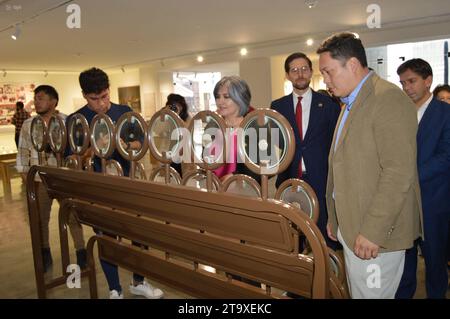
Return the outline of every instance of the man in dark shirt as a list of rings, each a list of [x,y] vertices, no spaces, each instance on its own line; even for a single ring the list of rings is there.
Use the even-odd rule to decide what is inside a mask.
[[[75,112],[84,116],[89,124],[91,123],[95,115],[99,113],[108,115],[114,123],[119,119],[122,114],[133,111],[128,106],[111,103],[110,99],[109,80],[107,74],[103,71],[97,68],[92,68],[80,73],[79,80],[83,95],[87,102],[85,106]],[[120,283],[117,265],[112,264],[104,260],[100,260],[102,268],[105,274],[108,284],[110,292],[110,299],[122,299],[123,295]],[[133,274],[133,281],[129,287],[130,292],[135,295],[141,295],[151,299],[162,298],[163,292],[159,289],[153,287],[145,281],[143,276],[137,274]],[[115,150],[110,159],[118,161],[121,165],[125,176],[129,175],[130,162],[125,159]],[[101,159],[94,155],[94,171],[101,172]],[[93,156],[93,150],[91,146],[83,157],[89,157]],[[69,123],[72,114],[67,118],[67,123]]]
[[[23,102],[19,101],[17,102],[16,103],[16,111],[13,116],[12,119],[12,124],[15,125],[15,140],[16,146],[18,149],[20,132],[24,121],[30,117],[29,113],[25,111]]]

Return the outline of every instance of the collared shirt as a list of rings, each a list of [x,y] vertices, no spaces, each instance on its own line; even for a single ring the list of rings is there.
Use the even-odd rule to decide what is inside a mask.
[[[308,88],[308,89],[302,96],[302,102],[301,100],[302,106],[302,140],[303,140],[307,132],[310,115],[312,99],[312,92],[310,88]],[[298,101],[298,99],[299,95],[298,95],[294,92],[293,91],[293,95],[294,115],[296,112],[296,108]],[[303,172],[306,172],[304,161],[302,156],[301,162],[302,160],[302,168]]]
[[[20,133],[18,151],[16,159],[16,168],[19,173],[27,173],[32,165],[39,165],[39,154],[35,149],[32,144],[31,137],[31,123],[35,116],[26,120],[23,124],[22,129]],[[44,165],[57,167],[57,161],[54,153],[50,151],[45,153],[45,161],[43,164]],[[58,116],[65,120],[66,115],[58,112]]]
[[[345,108],[344,113],[341,119],[336,137],[334,151],[336,151],[336,150],[342,130],[344,126],[352,106],[352,105],[356,99],[363,85],[371,74],[374,72],[370,71],[361,81],[348,97],[341,98],[341,102],[345,103]],[[332,197],[335,198],[335,193],[333,189]]]
[[[338,133],[337,131],[334,150],[335,152],[336,150],[342,130],[344,126],[351,108],[359,93],[363,85],[371,74],[374,72],[370,71],[360,82],[354,90],[353,90],[349,96],[340,99],[344,104],[345,102],[345,110],[338,128]]]
[[[419,124],[426,110],[431,102],[433,98],[433,94],[431,94],[429,98],[420,106],[417,112],[418,122]]]

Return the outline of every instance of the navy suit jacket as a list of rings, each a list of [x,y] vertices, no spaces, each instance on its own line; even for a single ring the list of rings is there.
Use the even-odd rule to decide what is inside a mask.
[[[276,183],[277,188],[284,180],[291,178],[298,177],[298,170],[301,159],[303,157],[308,178],[308,182],[314,190],[320,202],[324,199],[328,172],[328,157],[336,124],[340,113],[340,106],[329,97],[312,91],[312,96],[310,116],[307,130],[303,141],[300,141],[300,135],[296,124],[292,93],[272,102],[271,108],[282,114],[290,123],[294,131],[296,142],[296,149],[293,161],[287,169],[278,175]],[[325,208],[323,203],[322,207]]]
[[[424,219],[427,219],[434,214],[448,213],[450,217],[450,105],[433,98],[425,112],[419,124],[417,138],[418,164],[419,181],[421,190]]]

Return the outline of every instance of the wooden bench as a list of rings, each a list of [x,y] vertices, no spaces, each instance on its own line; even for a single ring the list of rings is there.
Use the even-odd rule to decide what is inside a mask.
[[[51,197],[57,198],[61,202],[60,224],[64,225],[70,210],[74,210],[79,221],[105,233],[111,233],[150,246],[150,251],[131,245],[127,240],[117,240],[101,234],[94,235],[88,242],[88,268],[86,272],[89,278],[91,298],[97,298],[93,245],[97,243],[101,258],[197,297],[208,298],[279,298],[278,291],[289,291],[308,298],[342,297],[330,281],[330,261],[325,241],[316,225],[308,218],[293,208],[278,201],[246,198],[222,193],[209,193],[188,187],[168,185],[66,169],[34,166],[29,172],[28,181],[33,181],[35,173],[39,173]],[[27,186],[31,230],[38,296],[44,299],[47,289],[66,282],[63,277],[50,284],[45,284],[40,248],[39,217],[34,183],[29,182]],[[305,235],[311,247],[313,257],[299,254],[298,241],[299,231]],[[61,241],[63,270],[68,264],[66,227],[61,227]],[[263,289],[232,278],[231,274],[264,284]],[[217,269],[216,274],[202,270],[199,264],[208,265]],[[156,255],[155,250],[166,252],[162,255]]]

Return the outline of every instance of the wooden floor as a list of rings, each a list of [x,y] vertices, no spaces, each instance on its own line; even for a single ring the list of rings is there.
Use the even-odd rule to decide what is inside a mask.
[[[6,198],[0,185],[0,266],[0,298],[37,298],[31,248],[30,234],[28,220],[25,188],[20,178],[12,178],[12,198]],[[46,275],[50,277],[61,275],[60,258],[58,250],[59,246],[57,224],[57,218],[58,206],[55,200],[52,209],[50,227],[50,240],[53,257],[53,269]],[[82,279],[80,289],[71,289],[61,286],[50,291],[48,297],[53,298],[89,298],[87,279]],[[193,297],[151,280],[150,282],[164,291],[166,299],[188,299]],[[97,278],[99,298],[109,298],[108,290],[105,278],[96,257]],[[424,279],[424,266],[422,258],[419,258],[418,277],[418,285],[415,298],[425,298]],[[130,295],[128,288],[132,275],[128,271],[120,270],[121,284],[126,298],[141,298]],[[93,233],[89,227],[84,227],[84,235],[87,240]],[[72,253],[71,260],[75,260],[73,245],[70,235],[69,240]],[[450,291],[446,296],[450,298]]]

